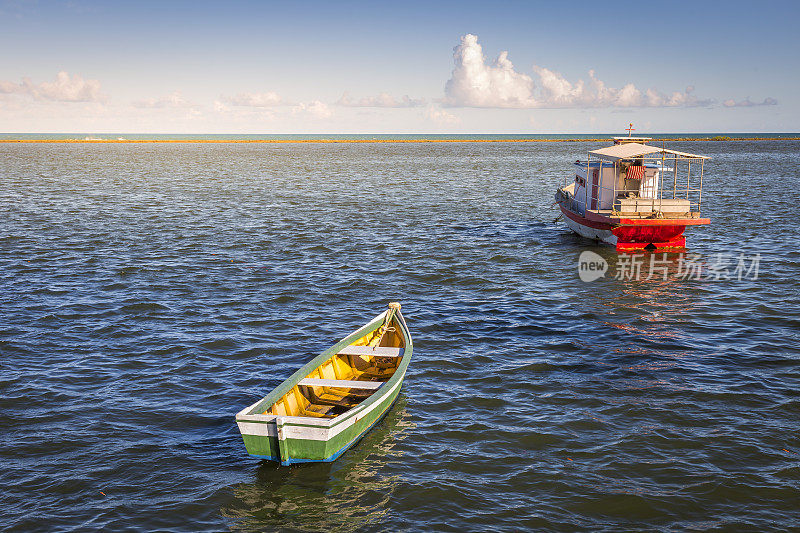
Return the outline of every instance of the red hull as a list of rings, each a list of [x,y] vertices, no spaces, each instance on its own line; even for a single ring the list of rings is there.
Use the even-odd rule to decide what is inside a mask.
[[[683,235],[686,225],[660,225],[656,226],[644,225],[638,225],[634,226],[618,226],[611,231],[617,238],[617,250],[624,251],[633,250],[656,249],[681,249],[685,248],[685,238]]]
[[[679,250],[685,248],[686,240],[683,234],[687,225],[704,225],[709,223],[709,219],[692,218],[674,219],[636,219],[616,217],[609,217],[595,212],[587,211],[587,216],[583,216],[560,205],[562,213],[578,224],[584,227],[611,233],[616,239],[616,247],[618,251],[649,250],[659,249],[664,250]],[[605,242],[613,243],[613,240],[602,238]]]

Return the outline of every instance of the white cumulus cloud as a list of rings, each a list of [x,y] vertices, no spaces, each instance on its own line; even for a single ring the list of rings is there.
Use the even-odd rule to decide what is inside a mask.
[[[447,81],[445,88],[445,104],[453,106],[480,107],[510,107],[514,108],[535,107],[537,103],[533,96],[534,83],[531,77],[516,72],[505,51],[490,65],[486,64],[477,36],[470,34],[461,37],[461,42],[454,50],[455,67],[451,79]]]
[[[539,84],[530,76],[516,71],[506,51],[501,52],[497,59],[490,64],[487,63],[477,36],[468,33],[454,49],[455,68],[445,86],[444,104],[453,107],[526,108],[646,107],[692,107],[709,105],[713,101],[706,99],[698,99],[693,93],[694,88],[690,86],[686,90],[664,94],[654,88],[642,92],[631,82],[618,89],[609,87],[590,70],[588,81],[580,80],[571,82],[557,71],[534,65],[533,69]]]
[[[346,107],[371,107],[394,108],[421,107],[426,103],[424,99],[416,99],[405,95],[399,98],[396,98],[387,93],[381,93],[376,96],[363,97],[354,101],[346,91],[342,96],[335,104]]]
[[[101,92],[100,81],[91,79],[85,79],[77,74],[69,75],[66,71],[62,71],[57,74],[55,81],[36,84],[26,77],[19,83],[7,81],[0,81],[0,93],[9,94],[17,94],[30,96],[36,100],[45,100],[63,102],[103,102],[107,99]]]

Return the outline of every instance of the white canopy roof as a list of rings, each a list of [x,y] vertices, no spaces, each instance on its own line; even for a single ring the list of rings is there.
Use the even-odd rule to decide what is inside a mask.
[[[622,159],[631,159],[655,153],[664,154],[670,154],[682,157],[704,159],[710,159],[709,157],[650,146],[633,142],[631,143],[620,144],[589,152],[589,155],[608,161],[616,161]]]
[[[602,159],[614,161],[621,159],[627,159],[641,156],[661,151],[660,149],[642,144],[638,143],[628,143],[624,144],[620,144],[597,150],[588,153]]]
[[[698,155],[674,150],[664,149],[663,152],[687,158],[712,159],[708,156]]]

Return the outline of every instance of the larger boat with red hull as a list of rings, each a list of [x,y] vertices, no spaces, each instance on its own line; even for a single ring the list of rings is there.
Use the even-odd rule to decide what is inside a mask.
[[[614,245],[619,251],[665,249],[681,249],[685,247],[684,230],[689,226],[710,224],[710,220],[700,216],[704,163],[710,157],[656,147],[648,144],[652,139],[644,137],[615,137],[613,146],[589,152],[586,161],[575,161],[574,181],[565,180],[565,184],[557,190],[555,197],[568,227],[580,236]]]

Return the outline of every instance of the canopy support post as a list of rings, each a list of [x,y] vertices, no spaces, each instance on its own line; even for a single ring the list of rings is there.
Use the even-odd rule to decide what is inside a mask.
[[[613,166],[613,189],[612,202],[611,206],[612,214],[615,212],[615,208],[617,193],[617,186],[616,188],[618,177],[617,163],[618,162],[614,161]]]
[[[699,195],[698,200],[698,216],[700,216],[701,209],[702,195],[703,174],[704,160],[701,159],[700,185]]]
[[[676,161],[676,165],[674,169],[673,170],[673,179],[674,177],[673,184],[673,195],[672,199],[674,200],[676,199],[677,179],[677,159]]]
[[[591,183],[589,176],[590,166],[590,154],[587,154],[587,165],[585,181],[586,182],[585,186],[584,203],[584,207],[583,216],[586,216],[586,212],[588,208],[591,204],[590,205],[589,183]]]

